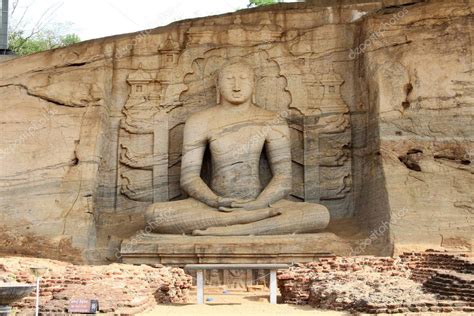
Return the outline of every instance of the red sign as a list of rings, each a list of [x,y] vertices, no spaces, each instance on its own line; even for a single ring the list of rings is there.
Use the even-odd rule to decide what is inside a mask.
[[[77,313],[94,314],[98,311],[99,307],[98,302],[97,300],[79,299],[72,299],[69,304],[68,312],[71,313]]]

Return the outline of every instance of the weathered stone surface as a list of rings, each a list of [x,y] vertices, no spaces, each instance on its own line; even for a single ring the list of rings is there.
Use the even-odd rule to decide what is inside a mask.
[[[367,159],[362,169],[367,180],[362,187],[365,197],[355,200],[360,202],[356,208],[360,213],[360,218],[369,218],[373,228],[378,226],[377,219],[384,218],[390,223],[390,239],[396,253],[409,249],[442,248],[461,251],[472,251],[473,235],[473,205],[474,171],[472,161],[474,149],[474,111],[473,86],[474,82],[472,58],[473,2],[455,1],[432,1],[426,4],[420,4],[393,11],[386,9],[383,14],[367,18],[363,23],[363,34],[359,41],[365,53],[360,58],[362,86],[360,91],[361,102],[368,105],[368,146],[364,151]],[[384,189],[377,189],[383,184]],[[422,18],[428,14],[430,18]]]
[[[386,1],[387,7],[378,2],[330,7],[306,4],[283,4],[214,17],[183,21],[163,28],[91,41],[0,63],[0,130],[0,219],[2,226],[0,252],[26,254],[56,258],[66,255],[69,261],[105,262],[105,258],[114,259],[114,251],[124,239],[145,227],[144,210],[153,203],[187,198],[179,187],[183,125],[187,118],[216,104],[215,73],[226,61],[234,57],[244,57],[257,73],[255,102],[266,110],[285,114],[290,128],[292,163],[292,200],[321,204],[328,208],[333,220],[352,218],[361,230],[376,238],[382,245],[375,253],[388,254],[406,249],[427,248],[472,249],[473,134],[472,53],[472,1],[431,1],[413,4],[408,1]],[[270,179],[271,172],[264,156],[261,165],[262,179]]]

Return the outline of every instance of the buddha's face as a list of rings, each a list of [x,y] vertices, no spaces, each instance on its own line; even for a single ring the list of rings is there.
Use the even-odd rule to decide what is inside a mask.
[[[231,64],[222,70],[219,76],[219,90],[222,98],[232,104],[237,105],[244,103],[251,99],[254,87],[254,78],[252,70],[245,65],[239,64]]]

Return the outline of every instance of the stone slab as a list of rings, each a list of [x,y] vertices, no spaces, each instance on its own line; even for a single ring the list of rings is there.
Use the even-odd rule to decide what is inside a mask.
[[[200,270],[223,269],[266,269],[273,270],[282,269],[286,269],[290,266],[287,264],[189,264],[185,266],[185,270]]]
[[[140,232],[136,235],[123,241],[121,247],[121,258],[124,263],[139,264],[162,264],[183,266],[187,264],[200,263],[216,264],[221,263],[267,263],[286,263],[315,261],[319,258],[337,255],[343,256],[349,254],[351,249],[351,243],[331,233],[267,236],[260,236],[218,237],[174,235],[162,235]]]

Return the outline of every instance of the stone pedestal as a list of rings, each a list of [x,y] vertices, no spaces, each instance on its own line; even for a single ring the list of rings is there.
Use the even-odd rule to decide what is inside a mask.
[[[340,255],[350,255],[351,243],[331,233],[266,236],[231,236],[227,237],[207,236],[162,235],[139,232],[138,234],[122,242],[121,249],[121,255],[123,263],[138,264],[161,264],[182,266],[193,263],[285,263],[314,261],[321,257]]]

